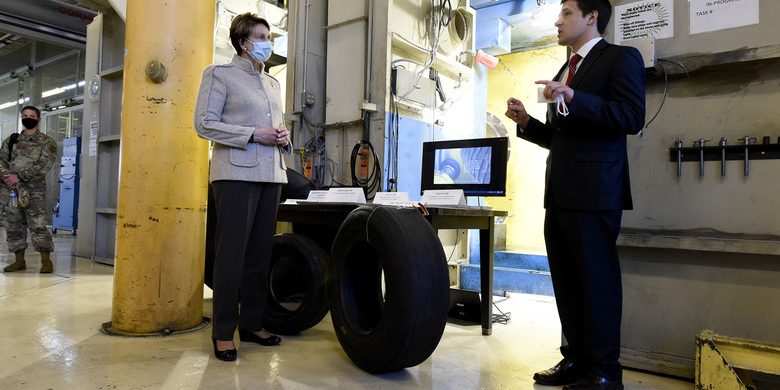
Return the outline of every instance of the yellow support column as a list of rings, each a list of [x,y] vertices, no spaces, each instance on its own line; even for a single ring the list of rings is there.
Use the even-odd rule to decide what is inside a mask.
[[[117,231],[112,318],[103,328],[109,333],[129,335],[165,334],[194,328],[203,323],[203,282],[208,170],[208,143],[197,137],[193,127],[194,106],[203,69],[213,61],[213,36],[215,16],[215,1],[170,0],[163,2],[155,0],[134,0],[127,2],[127,15],[124,72],[121,143],[117,218]]]

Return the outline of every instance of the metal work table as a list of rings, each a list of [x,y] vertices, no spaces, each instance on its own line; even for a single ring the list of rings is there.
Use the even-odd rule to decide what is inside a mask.
[[[507,211],[476,208],[459,208],[437,207],[427,207],[428,215],[423,215],[432,225],[435,230],[444,229],[479,229],[480,245],[480,261],[481,315],[482,335],[490,335],[492,331],[492,297],[494,253],[494,221],[495,217],[508,215]],[[350,212],[361,205],[349,203],[300,203],[298,204],[280,204],[278,209],[277,220],[281,222],[288,222],[335,226],[340,226]]]

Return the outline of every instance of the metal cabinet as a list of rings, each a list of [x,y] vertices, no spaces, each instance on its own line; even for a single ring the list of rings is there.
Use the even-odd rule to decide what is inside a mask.
[[[87,28],[87,47],[86,52],[84,120],[86,124],[82,139],[81,171],[78,220],[80,225],[76,249],[76,255],[83,257],[87,257],[99,262],[113,265],[115,252],[119,157],[120,148],[121,104],[122,100],[125,23],[117,14],[110,10],[96,16]]]
[[[54,209],[54,214],[52,220],[52,228],[55,233],[59,229],[69,230],[75,234],[78,224],[77,212],[78,208],[79,184],[79,171],[80,137],[71,137],[63,140],[62,156],[60,165],[58,182],[59,186],[59,195],[58,200]]]

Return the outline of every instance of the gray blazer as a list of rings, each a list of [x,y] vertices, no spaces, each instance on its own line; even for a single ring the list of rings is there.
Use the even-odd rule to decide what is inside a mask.
[[[277,80],[262,71],[255,70],[250,60],[235,55],[229,64],[211,65],[204,70],[195,108],[194,126],[199,136],[212,142],[212,151],[209,181],[229,180],[260,182],[287,183],[286,168],[282,153],[291,154],[292,148],[291,143],[284,148],[248,142],[255,128],[283,126],[283,116],[280,86]]]

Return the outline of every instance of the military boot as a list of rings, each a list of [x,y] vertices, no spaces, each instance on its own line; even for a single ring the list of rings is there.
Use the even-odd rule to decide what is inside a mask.
[[[41,266],[40,273],[52,273],[53,271],[53,264],[50,258],[50,252],[46,251],[42,251],[40,252],[41,258]]]
[[[12,272],[21,271],[26,269],[26,262],[24,256],[24,250],[15,252],[16,258],[14,263],[7,266],[2,270],[5,272]]]

